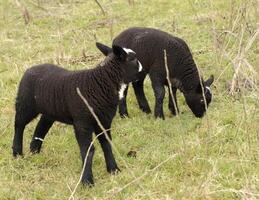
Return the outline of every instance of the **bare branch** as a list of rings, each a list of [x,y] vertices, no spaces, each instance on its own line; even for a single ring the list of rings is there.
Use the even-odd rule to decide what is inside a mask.
[[[164,51],[164,59],[166,71],[167,76],[166,76],[169,86],[169,92],[173,101],[174,108],[175,108],[176,115],[177,117],[179,113],[178,112],[177,106],[176,105],[176,101],[173,94],[172,89],[172,85],[170,80],[170,76],[167,62],[167,54],[165,48]]]
[[[97,4],[101,10],[104,16],[105,14],[106,16],[106,14],[103,8],[99,2],[97,1],[99,0],[94,0]]]

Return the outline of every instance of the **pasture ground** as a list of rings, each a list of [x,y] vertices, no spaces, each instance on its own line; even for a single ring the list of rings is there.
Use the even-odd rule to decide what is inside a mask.
[[[113,142],[119,152],[114,154],[122,171],[117,175],[109,175],[106,171],[103,155],[99,143],[95,144],[96,150],[93,169],[96,186],[92,188],[85,188],[80,185],[74,195],[74,199],[209,199],[249,199],[254,200],[259,198],[259,111],[259,94],[258,85],[242,87],[241,92],[228,95],[229,84],[233,77],[234,69],[240,62],[242,67],[248,61],[250,68],[244,66],[240,72],[251,80],[258,80],[259,69],[258,30],[258,0],[238,0],[234,1],[216,0],[182,0],[137,0],[133,1],[121,0],[98,0],[105,12],[105,16],[94,0],[32,0],[18,1],[2,0],[0,5],[0,148],[0,199],[68,199],[78,180],[81,170],[81,162],[72,127],[58,123],[53,126],[45,140],[41,154],[32,156],[29,152],[29,144],[37,119],[27,126],[24,136],[24,158],[12,159],[11,148],[14,129],[14,103],[18,84],[24,71],[32,65],[47,62],[56,63],[70,70],[91,68],[104,58],[95,47],[96,40],[110,45],[112,38],[127,27],[138,26],[155,27],[171,33],[186,40],[204,77],[214,74],[215,80],[212,89],[214,96],[206,116],[200,120],[194,117],[185,103],[182,95],[178,92],[179,106],[182,113],[179,117],[172,117],[167,107],[168,97],[164,102],[165,120],[155,120],[153,115],[145,115],[138,108],[134,93],[130,87],[128,98],[130,119],[121,119],[116,115],[112,128]],[[145,83],[146,94],[153,111],[154,97],[148,78]],[[128,158],[127,154],[131,149],[137,152],[136,158]]]

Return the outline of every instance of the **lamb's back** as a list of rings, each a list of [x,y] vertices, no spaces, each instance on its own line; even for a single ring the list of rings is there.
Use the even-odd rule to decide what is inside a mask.
[[[144,67],[149,70],[150,66],[155,65],[164,65],[164,50],[166,50],[168,55],[168,61],[172,67],[177,67],[178,63],[182,62],[182,58],[187,58],[192,57],[189,49],[185,41],[181,39],[163,31],[151,28],[145,28],[133,27],[135,28],[130,28],[124,31],[120,34],[114,39],[114,44],[121,45],[133,49],[136,53],[138,58]]]

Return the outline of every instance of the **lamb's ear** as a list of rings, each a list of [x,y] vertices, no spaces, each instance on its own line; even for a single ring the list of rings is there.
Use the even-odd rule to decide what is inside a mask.
[[[204,83],[205,86],[209,86],[213,83],[214,79],[214,77],[212,74]]]
[[[115,55],[121,59],[122,60],[126,60],[127,55],[127,51],[126,53],[123,48],[119,46],[115,45],[112,46],[112,47],[114,55]]]
[[[98,42],[96,42],[96,47],[106,56],[113,51],[112,50],[110,47],[109,47],[105,45]]]

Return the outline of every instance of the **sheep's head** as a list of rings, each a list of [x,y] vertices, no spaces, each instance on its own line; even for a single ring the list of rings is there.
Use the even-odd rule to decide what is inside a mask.
[[[113,45],[112,48],[97,42],[96,45],[99,50],[106,56],[108,56],[108,58],[106,59],[114,58],[119,61],[118,64],[118,68],[119,66],[123,73],[123,81],[126,85],[127,84],[131,82],[137,81],[139,73],[143,70],[143,68],[141,64],[138,59],[137,60],[136,54],[133,50],[125,48],[123,48],[117,45]]]
[[[195,116],[200,118],[203,117],[203,116],[206,111],[206,107],[208,108],[209,105],[212,99],[212,95],[210,87],[214,80],[213,74],[212,76],[211,74],[210,78],[205,81],[202,81],[202,85],[200,84],[198,84],[197,88],[189,92],[184,94],[186,101],[190,109],[191,109]],[[205,102],[208,105],[206,106],[205,107]],[[204,90],[204,94],[203,96],[203,92]],[[205,100],[204,98],[205,95]],[[202,88],[203,86],[203,90]]]

